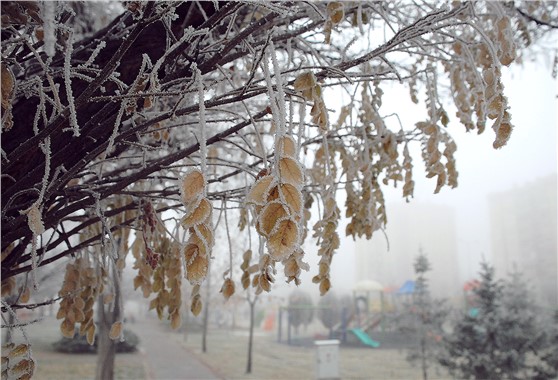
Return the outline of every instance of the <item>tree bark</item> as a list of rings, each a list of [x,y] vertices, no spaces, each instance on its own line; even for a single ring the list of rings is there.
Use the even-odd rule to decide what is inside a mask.
[[[118,112],[118,104],[109,102],[90,102],[91,96],[104,95],[114,95],[117,88],[113,82],[103,80],[114,71],[119,72],[119,80],[130,86],[138,74],[143,55],[148,55],[153,63],[164,54],[167,36],[164,25],[160,20],[143,25],[141,20],[136,23],[129,12],[125,11],[110,25],[94,34],[74,43],[71,59],[72,66],[87,59],[100,41],[106,42],[106,47],[99,52],[94,62],[104,71],[90,83],[76,78],[72,80],[72,92],[74,96],[77,118],[80,129],[80,136],[75,136],[69,130],[69,116],[61,114],[46,125],[39,119],[39,134],[35,135],[33,128],[35,111],[40,103],[38,95],[15,99],[12,112],[15,127],[2,132],[2,150],[8,159],[2,161],[3,166],[1,182],[2,224],[2,252],[13,242],[20,241],[2,263],[2,276],[15,275],[9,272],[31,258],[25,253],[31,240],[31,232],[27,226],[27,218],[18,212],[26,209],[38,199],[36,189],[41,184],[45,171],[46,159],[38,144],[48,136],[51,142],[50,185],[43,201],[45,211],[42,216],[46,229],[56,227],[61,220],[73,212],[78,203],[85,202],[82,206],[92,204],[88,199],[91,194],[81,194],[65,188],[72,176],[77,176],[88,165],[91,158],[108,143]],[[210,17],[218,13],[213,3],[203,1],[200,8],[187,3],[178,5],[176,12],[179,17],[170,27],[178,39],[189,25],[196,28],[203,24],[206,16]],[[58,51],[50,66],[54,83],[64,89],[64,79],[60,73],[64,66],[64,54]],[[25,67],[37,67],[36,57],[22,50],[19,64]],[[155,5],[149,2],[145,7],[145,20],[154,14]],[[118,155],[128,148],[126,144],[117,145],[114,155]],[[139,26],[128,34],[123,35],[118,32],[133,25]],[[58,91],[63,105],[68,104],[65,91]],[[65,168],[64,173],[59,175],[54,182],[53,176],[57,168]],[[15,71],[16,79],[25,79],[24,73]],[[57,204],[60,198],[67,200],[65,205]],[[101,192],[102,200],[111,194]],[[47,113],[52,112],[52,106],[47,104]],[[5,208],[11,198],[11,207]],[[181,53],[187,54],[186,49],[180,49]],[[43,85],[50,86],[45,79]],[[230,5],[224,11],[236,5]]]
[[[421,354],[422,364],[423,380],[428,380],[427,367],[426,348],[426,344],[424,336],[422,336],[421,339]]]
[[[252,364],[253,342],[254,320],[255,308],[256,298],[253,299],[255,300],[250,301],[249,299],[250,313],[249,338],[248,346],[247,365],[246,370],[246,374],[250,374],[252,371]]]
[[[97,350],[96,380],[110,380],[114,379],[114,367],[116,352],[116,348],[117,342],[109,337],[110,330],[112,326],[116,321],[121,320],[122,311],[120,307],[121,303],[121,297],[120,278],[121,273],[115,268],[113,268],[114,285],[114,296],[113,307],[110,305],[105,306],[103,300],[103,294],[99,295],[97,303],[98,307],[98,332],[97,337],[98,341]]]
[[[103,302],[102,295],[100,295],[98,301],[98,332],[97,336],[98,342],[96,373],[95,380],[112,380],[114,377],[114,361],[116,353],[116,344],[113,340],[109,338],[109,334],[111,326],[115,322],[114,313],[105,309]]]

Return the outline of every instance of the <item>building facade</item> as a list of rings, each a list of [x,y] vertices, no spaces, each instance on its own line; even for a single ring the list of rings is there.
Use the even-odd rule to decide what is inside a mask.
[[[491,231],[492,255],[497,275],[502,278],[515,270],[522,273],[534,292],[538,302],[543,306],[554,307],[558,306],[558,289],[557,208],[557,175],[552,175],[503,192],[489,195]]]

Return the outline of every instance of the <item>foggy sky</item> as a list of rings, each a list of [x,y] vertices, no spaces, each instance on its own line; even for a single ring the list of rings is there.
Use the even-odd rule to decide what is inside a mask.
[[[456,216],[457,242],[461,281],[466,281],[478,273],[479,263],[483,257],[490,261],[491,257],[490,226],[488,202],[488,194],[507,190],[557,172],[557,137],[558,121],[557,104],[558,82],[552,78],[550,65],[542,59],[536,63],[526,62],[523,67],[502,68],[504,92],[508,97],[514,129],[508,145],[496,151],[492,146],[495,136],[489,124],[483,134],[477,135],[476,131],[467,134],[448,107],[448,114],[452,120],[448,130],[459,146],[455,155],[459,174],[459,186],[455,189],[445,188],[438,194],[433,194],[436,178],[430,179],[425,178],[417,143],[414,155],[415,196],[411,202],[434,202],[454,207]],[[344,237],[344,231],[347,221],[343,219],[338,227],[342,245],[333,259],[332,272],[332,291],[348,293],[354,284],[355,272],[355,245],[351,238]],[[408,99],[408,91],[405,87],[392,90],[386,88],[380,113],[384,116],[397,111],[404,125],[408,126],[424,118],[424,109],[411,103],[402,107],[402,99]],[[317,259],[315,246],[313,242],[305,247],[311,267],[310,273],[303,274],[303,288],[316,293],[318,286],[310,282],[317,269]],[[387,205],[391,202],[406,202],[401,196],[401,188],[383,187]],[[388,208],[388,225],[389,229],[389,212]]]

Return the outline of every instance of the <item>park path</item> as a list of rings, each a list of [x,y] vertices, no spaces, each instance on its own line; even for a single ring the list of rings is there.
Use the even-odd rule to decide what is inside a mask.
[[[209,379],[214,380],[221,379],[214,371],[196,358],[194,354],[184,348],[176,338],[172,336],[177,334],[161,323],[150,320],[146,320],[127,325],[138,335],[140,339],[139,349],[144,357],[144,364],[147,380],[204,380]]]

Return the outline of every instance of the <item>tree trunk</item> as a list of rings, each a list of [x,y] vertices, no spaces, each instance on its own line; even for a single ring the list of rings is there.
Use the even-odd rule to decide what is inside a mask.
[[[423,380],[427,380],[427,367],[426,348],[426,344],[424,336],[422,336],[421,339],[421,354],[422,364]]]
[[[98,300],[98,322],[97,320],[98,332],[97,337],[98,341],[96,375],[96,380],[112,380],[114,377],[114,361],[116,353],[116,343],[111,339],[109,337],[110,328],[115,321],[113,312],[105,310],[105,307],[103,303],[102,294]]]
[[[254,301],[249,301],[250,309],[250,318],[249,333],[248,352],[246,372],[246,374],[250,374],[252,371],[252,362],[253,342],[254,320],[255,309],[255,305],[256,299],[252,300]]]
[[[110,380],[114,379],[114,365],[116,353],[116,341],[109,338],[110,330],[114,322],[121,320],[121,289],[119,285],[121,280],[119,271],[112,267],[114,280],[114,300],[112,305],[104,305],[103,300],[103,294],[99,295],[98,302],[98,332],[97,337],[98,341],[97,350],[96,380]]]

